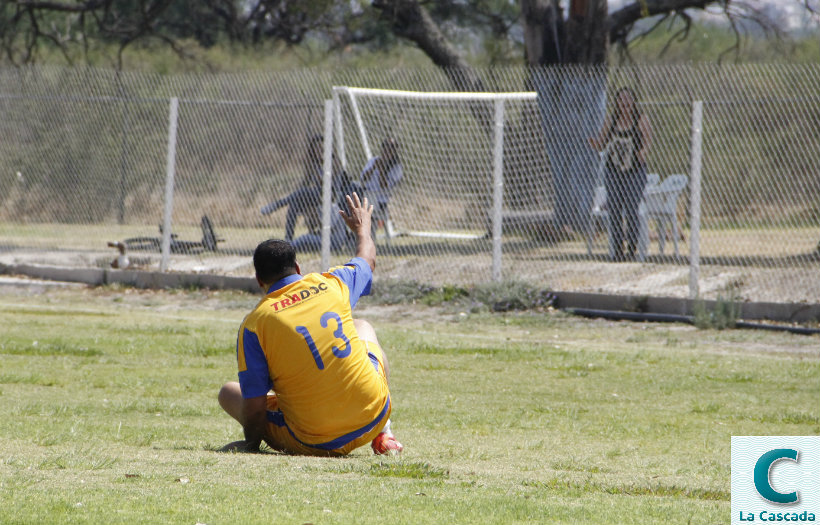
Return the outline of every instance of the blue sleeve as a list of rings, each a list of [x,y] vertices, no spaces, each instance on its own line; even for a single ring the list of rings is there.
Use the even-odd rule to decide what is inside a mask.
[[[372,271],[368,263],[362,257],[356,257],[343,266],[336,267],[331,269],[330,273],[340,279],[349,288],[351,308],[355,307],[360,297],[368,295],[371,291],[372,277]]]
[[[273,388],[273,383],[270,377],[267,361],[256,334],[246,328],[240,336],[243,340],[244,356],[246,369],[239,372],[238,376],[243,398],[251,398],[265,395]],[[239,345],[237,341],[237,353],[239,350]]]
[[[403,177],[403,169],[401,163],[397,163],[391,170],[388,176],[388,183],[391,188],[400,182]]]
[[[379,157],[375,156],[368,159],[360,174],[359,178],[361,179],[364,176],[365,172],[373,166],[378,158]]]

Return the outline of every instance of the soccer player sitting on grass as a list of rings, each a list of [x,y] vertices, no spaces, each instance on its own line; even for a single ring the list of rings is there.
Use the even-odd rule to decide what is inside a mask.
[[[374,207],[354,193],[346,198],[348,210],[338,212],[357,238],[356,257],[344,265],[331,269],[326,273],[301,275],[293,247],[286,241],[268,240],[259,244],[253,255],[256,278],[266,295],[243,321],[238,334],[237,353],[239,382],[227,382],[219,392],[219,403],[226,412],[243,425],[245,439],[225,445],[222,451],[257,452],[263,439],[272,449],[292,454],[327,456],[343,455],[369,442],[375,454],[400,453],[403,447],[391,434],[389,419],[392,408],[387,382],[388,363],[371,324],[352,317],[352,310],[360,296],[369,294],[377,250],[371,236],[371,216]]]

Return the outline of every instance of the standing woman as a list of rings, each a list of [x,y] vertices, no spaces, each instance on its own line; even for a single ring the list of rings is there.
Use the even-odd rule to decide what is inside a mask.
[[[611,115],[608,115],[598,137],[591,137],[589,141],[591,146],[598,151],[606,150],[605,184],[610,228],[610,251],[613,261],[634,260],[639,234],[639,208],[646,183],[646,163],[647,153],[651,143],[651,126],[647,115],[641,111],[634,90],[628,87],[623,87],[615,94],[615,108]],[[624,254],[624,241],[626,241],[626,254]]]

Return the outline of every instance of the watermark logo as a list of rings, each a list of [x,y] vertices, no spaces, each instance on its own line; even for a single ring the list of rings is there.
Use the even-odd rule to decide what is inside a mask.
[[[776,462],[784,459],[788,459],[798,463],[799,451],[789,448],[787,449],[775,449],[767,452],[760,456],[755,465],[754,470],[754,484],[755,488],[760,495],[767,500],[773,503],[778,503],[782,504],[795,503],[799,501],[799,497],[797,492],[782,493],[775,490],[771,484],[771,472],[772,468]]]
[[[755,522],[787,522],[810,523],[820,519],[820,436],[733,436],[731,444],[731,498],[732,525],[737,525]]]

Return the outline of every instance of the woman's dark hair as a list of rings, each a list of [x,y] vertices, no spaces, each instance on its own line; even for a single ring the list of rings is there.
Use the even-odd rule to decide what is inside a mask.
[[[256,274],[259,280],[266,284],[272,284],[280,279],[296,272],[296,255],[293,246],[287,241],[275,239],[269,239],[259,244],[255,250],[253,256],[253,262]]]
[[[634,112],[633,117],[633,121],[636,122],[640,118],[641,110],[635,90],[627,86],[625,86],[618,89],[615,94],[614,99],[615,102],[614,107],[613,124],[618,121],[621,116],[621,110],[620,106],[617,102],[621,95],[625,93],[629,95],[633,103]]]

